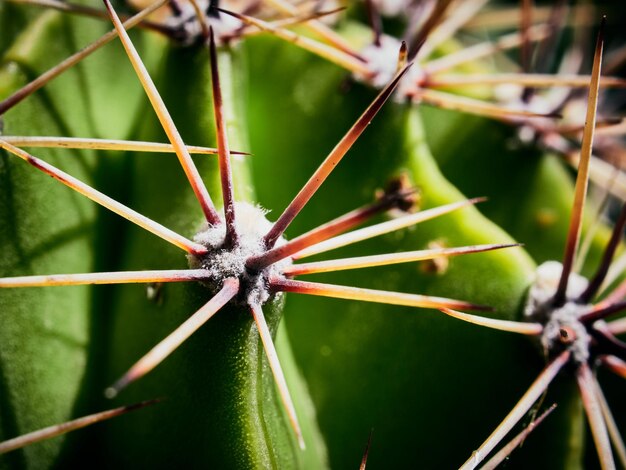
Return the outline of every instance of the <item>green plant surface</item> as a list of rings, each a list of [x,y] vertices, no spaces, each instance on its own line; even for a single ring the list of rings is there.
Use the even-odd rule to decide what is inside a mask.
[[[94,357],[104,353],[93,349],[92,338],[100,333],[95,327],[94,316],[100,309],[102,301],[90,286],[16,290],[1,290],[0,301],[3,326],[0,330],[2,393],[0,433],[1,440],[75,417],[84,407],[84,390],[90,386],[86,375],[94,363]],[[2,152],[0,209],[2,213],[0,270],[3,277],[33,274],[88,272],[100,269],[108,257],[96,247],[109,246],[112,233],[100,219],[101,212],[89,201],[14,157]],[[4,134],[23,135],[124,136],[130,134],[142,98],[137,84],[123,85],[129,75],[112,74],[108,64],[126,58],[118,46],[105,51],[100,60],[81,64],[66,73],[49,87],[3,116]],[[3,56],[0,83],[0,97],[5,97],[76,50],[78,45],[98,37],[107,29],[105,25],[68,18],[52,11],[38,15],[19,36]],[[97,151],[41,150],[37,155],[91,185],[115,187],[106,176],[114,165],[113,160],[104,163]],[[59,454],[63,440],[57,439],[10,454],[0,464],[1,468],[43,468],[51,466]],[[12,18],[17,27],[21,16],[14,6],[1,3],[2,14]],[[126,103],[123,112],[112,108],[105,89],[114,93]]]
[[[88,353],[91,297],[89,287],[79,288],[4,290],[0,293],[0,314],[2,318],[0,364],[1,390],[0,435],[2,440],[40,427],[44,424],[66,421],[71,415],[84,377]],[[96,212],[91,204],[28,166],[3,153],[0,157],[0,210],[2,221],[0,225],[0,271],[3,276],[50,273],[57,270],[74,271],[91,271],[94,267],[93,243],[95,238]],[[53,105],[48,95],[41,95],[32,99],[19,109],[7,114],[4,121],[4,132],[66,134],[69,127],[58,118],[60,110]],[[96,158],[92,153],[49,150],[41,153],[48,161],[62,165],[85,181],[92,181]],[[14,468],[50,466],[58,452],[61,442],[55,441],[25,449],[7,457],[5,463]],[[18,63],[4,64],[1,71],[2,97],[28,80],[27,70]],[[51,34],[63,39],[61,19],[55,15],[46,15],[33,24],[25,34],[35,36]],[[64,78],[66,86],[77,85],[78,75],[75,71]]]

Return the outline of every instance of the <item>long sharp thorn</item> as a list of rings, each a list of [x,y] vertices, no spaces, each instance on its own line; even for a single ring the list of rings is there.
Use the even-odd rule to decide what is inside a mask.
[[[270,287],[276,291],[289,292],[335,298],[387,304],[421,308],[457,308],[469,310],[492,310],[488,307],[474,304],[468,302],[444,298],[395,292],[319,283],[276,278],[271,278]]]
[[[195,281],[206,279],[207,273],[205,269],[170,270],[138,271],[107,272],[95,273],[46,275],[12,277],[0,278],[0,288],[56,286],[83,285],[141,283],[153,283],[157,282],[161,283]]]
[[[496,319],[467,314],[447,308],[441,309],[441,311],[449,316],[474,324],[487,327],[493,329],[510,332],[533,336],[541,335],[543,327],[540,323],[520,322]]]
[[[612,454],[610,441],[605,421],[603,415],[601,405],[595,392],[594,377],[587,363],[582,363],[577,370],[576,376],[581,395],[582,401],[588,418],[599,459],[602,470],[611,470],[616,468]]]
[[[365,62],[365,59],[353,49],[351,45],[339,34],[332,29],[321,22],[313,18],[304,24],[327,42],[345,53],[357,59],[362,62]],[[298,14],[298,10],[296,6],[288,1],[284,0],[266,0],[269,4],[286,13],[293,16]]]
[[[117,37],[117,31],[114,30],[107,33],[97,40],[64,60],[15,92],[0,103],[0,115],[4,114],[10,109],[35,92],[62,73]],[[138,13],[123,24],[126,29],[130,29],[135,26],[159,8],[169,2],[169,0],[158,0],[154,4]]]
[[[604,366],[605,366],[614,373],[625,379],[626,379],[626,362],[619,358],[615,356],[611,355],[604,355],[601,359]]]
[[[398,73],[394,78],[381,92],[330,153],[281,215],[268,233],[264,238],[265,245],[269,248],[273,247],[276,241],[284,232],[289,225],[319,188],[366,128],[390,96],[401,79],[412,64],[409,64]]]
[[[371,71],[368,66],[362,59],[358,59],[353,55],[346,53],[341,50],[336,48],[312,39],[308,37],[299,35],[289,30],[274,26],[267,22],[245,15],[220,8],[216,8],[216,10],[234,17],[240,20],[246,24],[251,25],[276,36],[280,38],[330,61],[351,72],[365,76],[371,76]]]
[[[105,396],[112,399],[125,387],[148,373],[158,365],[213,316],[239,292],[239,281],[234,278],[227,278],[224,282],[222,289],[209,301],[168,336],[145,355],[134,365],[117,381],[110,387],[105,390]]]
[[[603,186],[599,191],[601,196],[595,202],[592,210],[594,216],[582,239],[576,256],[576,260],[572,269],[575,272],[582,272],[586,260],[594,240],[602,225],[602,218],[611,199],[611,190],[614,185],[619,170],[616,167],[612,178],[606,182],[606,186]],[[598,294],[602,290],[602,286],[609,280],[608,271],[611,267],[607,267],[607,271],[602,282],[597,289]],[[593,182],[593,179],[590,174],[590,178]],[[593,165],[593,160],[590,164]]]
[[[398,55],[397,69],[396,71],[400,70],[407,65],[408,61],[408,47],[405,41],[402,41],[400,47]]]
[[[535,71],[540,71],[544,72],[549,70],[550,65],[554,62],[554,56],[558,49],[558,44],[559,34],[563,31],[565,23],[567,19],[569,9],[567,0],[556,0],[550,13],[547,23],[550,32],[549,36],[538,44],[535,59]]]
[[[284,274],[292,276],[325,272],[333,272],[343,270],[356,269],[419,261],[432,259],[440,257],[449,257],[489,251],[519,246],[519,244],[497,244],[492,245],[482,245],[448,248],[443,248],[377,255],[358,257],[292,265],[284,269]]]
[[[588,313],[584,314],[579,317],[579,321],[587,324],[591,324],[596,321],[604,319],[613,314],[618,313],[626,309],[626,301],[622,300],[605,306],[604,302],[602,308],[594,308]]]
[[[594,329],[590,329],[590,334],[597,345],[597,348],[607,355],[612,355],[626,361],[626,343],[615,336],[612,333],[604,324],[596,324]]]
[[[531,48],[531,44],[528,32],[532,23],[532,18],[533,4],[532,0],[522,0],[522,6],[520,18],[520,33],[522,37],[522,42],[520,50],[520,60],[523,72],[529,73],[531,69],[531,57],[532,53]]]
[[[602,411],[609,435],[622,467],[622,468],[626,468],[626,446],[622,438],[617,424],[602,390],[596,378],[594,376],[594,386],[597,398],[601,407]]]
[[[519,47],[522,42],[522,38],[520,33],[512,33],[503,36],[493,41],[487,41],[464,48],[460,50],[426,62],[423,66],[424,71],[427,76],[432,74],[451,69],[460,65],[492,55],[498,52],[514,48]],[[530,40],[535,41],[539,41],[547,37],[549,33],[549,29],[544,25],[538,25],[532,27],[529,31]]]
[[[47,0],[6,0],[8,3],[23,4],[34,6],[43,7],[47,9],[51,9],[68,13],[72,13],[99,19],[109,19],[105,11],[78,4],[73,4],[65,1]]]
[[[623,301],[626,294],[626,280],[624,280],[603,299],[597,303],[591,308],[591,312],[589,314],[606,310],[604,309],[610,308],[614,305]]]
[[[486,4],[488,0],[464,0],[457,2],[456,6],[451,12],[449,16],[443,21],[425,38],[425,42],[417,52],[417,56],[427,57],[437,49],[437,47],[452,37]]]
[[[599,266],[597,272],[589,283],[585,291],[580,295],[579,300],[580,303],[589,303],[598,291],[604,280],[607,274],[616,251],[622,238],[623,231],[626,224],[626,203],[624,203],[619,217],[613,229],[611,238],[606,248]]]
[[[173,153],[175,148],[170,144],[151,142],[107,139],[65,137],[30,136],[2,136],[2,140],[18,147],[49,148],[87,149],[100,150],[115,150],[124,151]],[[188,151],[192,154],[216,154],[219,152],[215,148],[196,146],[187,146]],[[231,154],[244,155],[250,155],[245,152],[231,151]]]
[[[196,167],[166,107],[130,38],[120,21],[109,0],[103,0],[131,63],[152,105],[163,128],[174,148],[185,173],[200,204],[207,221],[212,225],[217,225],[221,222],[219,216]]]
[[[299,259],[328,251],[345,246],[414,225],[475,204],[484,201],[486,198],[473,198],[475,199],[465,200],[433,208],[415,213],[343,234],[316,244],[297,252],[291,257],[294,259]]]
[[[92,200],[150,232],[158,236],[189,253],[198,254],[206,253],[206,247],[187,239],[169,229],[127,207],[68,174],[16,147],[4,141],[0,138],[0,147],[10,152],[44,173],[50,176]]]
[[[488,85],[511,84],[536,87],[570,87],[585,88],[590,86],[590,77],[583,75],[566,75],[532,74],[504,73],[502,74],[474,74],[470,75],[454,74],[440,75],[427,79],[423,86],[431,88],[452,88],[462,86],[483,86]],[[626,80],[615,77],[601,77],[600,82],[600,87],[615,87],[622,88],[626,87]]]
[[[589,171],[589,176],[592,181],[601,186],[609,189],[612,194],[622,200],[626,200],[626,173],[608,162],[597,157],[592,154],[590,158]],[[568,161],[576,168],[578,168],[580,157],[574,154],[568,157]]]
[[[373,428],[370,432],[368,439],[363,456],[361,462],[359,469],[360,470],[366,470],[369,453],[371,446],[372,439],[373,433]]]
[[[276,20],[270,23],[271,27],[283,29],[299,25],[314,20],[321,19],[327,16],[334,15],[345,10],[347,7],[339,7],[331,10],[317,11],[304,15]],[[231,36],[221,36],[223,37],[235,39],[237,37],[247,37],[256,36],[262,34],[264,31],[258,28],[250,29],[248,28],[253,25],[248,24],[243,31],[231,34]],[[360,58],[356,54],[355,57]]]
[[[599,296],[604,297],[604,295],[611,291],[610,297],[611,296],[620,294],[617,290],[621,290],[621,298],[626,294],[626,280],[624,280],[624,275],[626,272],[626,253],[622,250],[619,255],[615,258],[599,291]],[[624,183],[624,188],[626,188],[626,173],[620,171],[615,180],[622,176],[625,178]],[[612,186],[605,188],[610,194]],[[617,281],[621,280],[621,282],[615,287]],[[611,193],[618,197],[617,193]],[[613,181],[608,182],[612,185]],[[610,199],[609,196],[606,197]]]
[[[283,259],[308,247],[321,242],[346,231],[359,225],[376,215],[395,207],[399,207],[405,203],[412,204],[411,199],[416,192],[414,188],[385,196],[380,200],[352,211],[315,228],[289,241],[285,244],[271,249],[257,257],[252,257],[248,260],[247,267],[253,269],[260,269]]]
[[[72,431],[80,429],[142,408],[158,403],[160,400],[154,399],[101,412],[85,416],[74,420],[44,428],[0,443],[0,455],[38,442],[56,437]]]
[[[606,125],[602,126],[598,126],[597,131],[598,135],[611,136],[622,136],[626,135],[626,119],[622,118],[610,118],[605,121]]]
[[[283,29],[302,24],[312,20],[322,19],[327,16],[333,15],[345,10],[345,7],[339,7],[331,10],[317,11],[302,16],[292,17],[273,21],[269,24],[275,28]],[[248,27],[253,26],[248,24],[244,30],[233,35],[232,35],[233,40],[236,36],[241,37],[247,37],[256,36],[262,34],[264,31],[258,28],[251,29]],[[230,38],[231,36],[224,36],[222,37]]]
[[[289,417],[290,422],[296,436],[301,449],[305,450],[305,444],[300,426],[292,399],[276,352],[272,337],[266,322],[261,306],[256,304],[251,304],[250,309],[258,329],[268,360],[271,369],[282,401]]]
[[[18,4],[26,4],[34,6],[38,6],[68,13],[81,15],[98,19],[102,19],[109,20],[108,16],[106,12],[101,10],[78,4],[54,0],[6,0],[6,1]],[[148,21],[142,21],[138,26],[146,29],[150,29],[167,35],[171,34],[171,30],[167,27],[159,24]],[[130,19],[126,16],[120,16],[123,21]]]
[[[412,61],[416,58],[422,47],[435,27],[440,23],[445,15],[448,8],[452,2],[452,0],[438,0],[435,4],[428,19],[425,22],[409,43],[409,60]]]
[[[213,103],[216,129],[220,176],[224,206],[226,229],[226,235],[225,242],[226,246],[233,246],[237,244],[238,238],[235,221],[235,206],[229,144],[228,140],[220,82],[218,66],[218,60],[213,28],[210,28],[209,35],[209,45],[211,68]]]
[[[208,40],[210,33],[210,27],[206,19],[206,14],[202,10],[197,0],[189,0],[194,11],[197,20],[200,25],[201,31],[202,36],[205,41]]]
[[[547,114],[537,113],[530,111],[504,107],[499,105],[475,99],[434,90],[428,89],[421,89],[415,94],[414,98],[444,109],[454,110],[487,117],[509,121],[515,118],[535,118],[558,117],[556,114]]]
[[[553,300],[554,306],[561,306],[565,300],[568,282],[578,245],[581,230],[584,205],[588,185],[589,163],[592,151],[598,100],[603,46],[604,40],[604,29],[607,18],[603,18],[598,35],[596,46],[588,101],[585,127],[582,144],[580,161],[576,183],[574,202],[563,260],[563,269],[557,290]]]
[[[494,470],[505,460],[510,456],[513,451],[521,445],[532,431],[533,431],[550,415],[557,405],[553,404],[536,419],[532,421],[529,425],[503,447],[488,461],[481,467],[481,470]]]
[[[620,335],[626,333],[626,317],[624,317],[617,320],[613,321],[609,323],[608,324],[609,331],[614,335]]]
[[[528,411],[531,407],[547,389],[549,385],[557,374],[569,360],[571,353],[568,351],[564,351],[549,364],[544,369],[511,411],[498,426],[482,445],[472,455],[462,466],[460,470],[474,470],[484,459],[502,440],[510,431],[522,418]]]
[[[382,26],[382,20],[378,11],[372,0],[365,0],[365,4],[367,12],[368,18],[373,35],[373,44],[379,48],[381,44]]]

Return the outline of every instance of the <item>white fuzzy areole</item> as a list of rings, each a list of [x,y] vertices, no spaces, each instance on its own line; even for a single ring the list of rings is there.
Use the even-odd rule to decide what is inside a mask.
[[[384,16],[391,17],[399,16],[401,14],[406,14],[411,4],[411,0],[372,0],[373,5],[380,14]]]
[[[201,37],[203,30],[201,25],[198,20],[196,12],[191,2],[187,0],[182,0],[176,3],[180,10],[180,15],[169,14],[164,21],[165,25],[179,31],[184,31],[184,44],[189,45],[194,43]],[[240,20],[230,15],[220,13],[218,17],[206,15],[205,19],[212,28],[214,32],[215,41],[218,46],[223,43],[222,38],[234,35],[244,24]],[[197,0],[198,8],[206,14],[210,5],[210,0]],[[221,7],[227,9],[233,9],[231,3],[227,1]]]
[[[244,202],[236,202],[235,207],[236,217],[235,221],[239,242],[235,248],[223,249],[225,234],[225,224],[214,225],[208,225],[195,236],[193,240],[209,248],[209,253],[201,257],[188,256],[190,266],[195,269],[201,268],[207,271],[208,283],[214,290],[218,289],[223,283],[225,279],[232,277],[239,279],[242,285],[246,289],[244,297],[247,303],[263,304],[269,299],[270,295],[267,285],[268,278],[275,275],[280,275],[291,262],[290,258],[285,259],[271,265],[260,272],[252,274],[247,271],[245,266],[248,259],[262,254],[267,251],[262,238],[269,232],[273,224],[265,218],[267,211],[260,207]],[[287,242],[282,236],[277,242],[275,246],[281,246]]]
[[[567,101],[571,89],[567,87],[553,87],[547,90],[535,91],[527,103],[522,97],[525,87],[517,84],[499,84],[492,89],[497,101],[508,108],[516,110],[548,115],[558,109],[563,102]],[[554,140],[554,135],[541,135],[546,133],[536,129],[541,128],[552,129],[555,123],[554,118],[542,117],[535,117],[532,121],[532,126],[524,124],[525,118],[519,117],[511,117],[511,120],[516,121],[520,124],[518,131],[518,140],[527,145],[533,144],[538,138],[549,139],[547,145],[557,148],[562,145],[562,139]],[[578,114],[577,119],[572,119],[573,113],[567,113],[567,107],[560,111],[563,116],[560,122],[564,124],[584,124],[584,118],[586,110],[586,101],[583,101],[582,114]],[[580,116],[584,117],[580,123]],[[579,109],[573,111],[580,113]]]
[[[552,301],[557,290],[563,267],[560,262],[549,261],[542,264],[537,268],[535,280],[530,288],[524,313],[527,318],[534,321],[540,321],[544,326],[541,341],[544,348],[549,351],[562,346],[561,331],[566,329],[573,333],[575,337],[574,341],[566,347],[572,352],[573,359],[579,363],[586,362],[589,358],[589,345],[591,339],[586,328],[579,320],[582,315],[590,311],[591,305],[578,303],[574,301],[584,292],[588,285],[588,280],[579,274],[571,273],[569,277],[566,295],[566,300],[563,306],[555,309],[552,305]]]
[[[530,288],[528,300],[525,310],[526,316],[531,317],[540,309],[553,298],[558,287],[563,267],[561,263],[556,261],[546,261],[537,268],[534,281]],[[587,287],[588,283],[586,278],[576,273],[571,273],[569,277],[566,295],[566,299],[569,300],[576,298],[582,294]]]

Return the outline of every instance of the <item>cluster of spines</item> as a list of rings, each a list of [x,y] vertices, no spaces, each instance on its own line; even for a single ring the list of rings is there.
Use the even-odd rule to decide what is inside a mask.
[[[218,155],[224,203],[224,222],[212,201],[190,155],[190,150],[184,143],[166,107],[121,22],[109,2],[105,4],[129,58],[171,143],[161,144],[90,139],[9,137],[0,139],[0,147],[8,151],[71,188],[194,256],[207,255],[206,247],[166,228],[103,194],[62,171],[26,152],[17,146],[65,146],[84,148],[165,151],[175,152],[205,215],[206,221],[210,226],[225,226],[224,249],[233,248],[238,242],[232,174],[230,167],[230,155],[220,88],[215,40],[210,26],[204,25],[211,62],[213,96],[218,149],[192,148],[199,153],[214,153]],[[403,67],[339,142],[286,209],[263,239],[267,252],[246,261],[248,269],[258,271],[288,257],[295,259],[322,252],[406,227],[473,204],[480,200],[462,201],[349,232],[375,215],[397,206],[406,198],[399,194],[391,194],[372,204],[355,210],[280,246],[274,246],[286,229],[348,151],[391,94],[410,65]],[[318,272],[369,267],[480,252],[507,247],[513,245],[483,245],[466,247],[438,249],[292,265],[279,276],[268,279],[268,289],[272,292],[296,292],[324,296],[429,308],[445,307],[470,309],[481,308],[468,302],[425,296],[292,280],[294,276]],[[240,292],[240,279],[227,278],[218,293],[170,335],[150,351],[107,391],[107,396],[114,396],[123,388],[150,371]],[[70,274],[5,278],[0,281],[0,287],[15,287],[118,283],[201,281],[207,277],[203,269]],[[300,444],[304,444],[296,415],[260,304],[249,305],[262,340],[281,396]],[[86,57],[84,53],[48,73],[45,80],[36,80],[3,102],[5,109],[12,106],[65,69],[66,65]],[[98,47],[106,41],[101,39],[96,43]],[[131,24],[137,21],[136,17],[127,21]]]
[[[287,257],[296,259],[401,228],[476,202],[466,201],[419,213],[342,235],[337,235],[367,220],[371,214],[388,208],[373,209],[378,203],[346,215],[278,247],[273,245],[346,153],[402,79],[409,66],[404,63],[418,60],[420,51],[431,51],[473,15],[481,2],[472,2],[473,6],[442,21],[451,1],[442,1],[437,4],[410,45],[401,48],[398,60],[400,71],[334,149],[279,218],[273,228],[264,238],[267,252],[246,262],[249,269],[258,270]],[[218,149],[195,148],[199,153],[218,153],[224,203],[224,222],[215,207],[190,156],[191,148],[184,144],[167,110],[116,14],[105,0],[116,29],[89,49],[89,53],[119,35],[172,145],[134,142],[100,141],[89,139],[65,139],[63,144],[85,148],[120,148],[131,150],[175,151],[210,225],[225,225],[225,246],[235,246],[238,240],[229,149],[222,108],[213,32],[200,15],[203,34],[209,45],[212,67],[214,104],[218,141]],[[424,71],[420,83],[412,83],[411,99],[433,103],[445,108],[457,109],[516,123],[528,123],[530,118],[555,116],[526,109],[514,109],[440,92],[435,89],[478,84],[515,83],[529,88],[548,86],[588,86],[590,77],[580,76],[560,78],[537,74],[511,74],[469,77],[437,74],[467,61],[521,44],[524,70],[528,70],[528,43],[547,37],[545,28],[531,28],[528,16],[524,16],[522,31],[488,44],[479,44],[470,52],[452,54],[419,65]],[[280,277],[269,279],[269,290],[307,293],[317,295],[441,309],[446,313],[465,319],[471,317],[451,309],[481,308],[461,301],[292,280],[293,276],[312,273],[396,263],[475,252],[505,247],[501,245],[485,245],[393,254],[292,265]],[[0,140],[0,146],[69,186],[191,254],[198,256],[206,254],[207,248],[169,230],[114,201],[70,176],[23,151],[18,146],[59,145],[60,139],[10,137]],[[600,54],[596,51],[587,124],[584,129],[582,154],[571,226],[561,280],[555,296],[555,305],[562,303],[578,242],[595,121],[598,89],[601,85],[624,86],[622,79],[600,78]],[[276,26],[242,14],[235,14],[242,22],[301,45],[356,73],[367,76],[372,74],[358,51],[354,51],[334,33],[316,20],[324,14],[311,15],[291,22],[302,22],[329,41],[330,47],[288,31],[281,25]],[[239,292],[238,279],[227,279],[222,288],[208,303],[132,368],[111,390],[116,391],[149,371]],[[0,287],[137,282],[169,282],[202,280],[202,269],[191,270],[112,273],[74,275],[38,276],[0,280]],[[296,432],[302,444],[298,423],[260,306],[256,304],[249,307],[257,324],[282,398]],[[88,53],[82,52],[1,103],[0,112],[4,112]],[[569,359],[567,350],[552,361],[528,391],[544,390],[555,375]],[[483,319],[476,322],[529,334],[540,334],[541,324],[517,324]],[[619,301],[609,304],[605,301],[584,319],[593,322],[615,312]],[[584,370],[578,379],[586,406],[593,395]],[[127,27],[136,24],[165,1],[158,3],[127,21]],[[597,289],[608,269],[612,252],[592,283]],[[610,356],[605,362],[623,374],[625,368],[618,357]],[[599,434],[597,417],[590,416],[595,437]],[[528,392],[523,400],[529,406],[534,402]],[[289,5],[278,1],[275,5],[286,11]],[[500,426],[501,437],[489,441],[494,447],[504,434]],[[599,438],[598,449],[606,448],[604,440]],[[163,30],[162,26],[143,23],[149,27]],[[620,230],[616,228],[614,239],[619,239]],[[622,289],[618,288],[610,298],[616,297]],[[616,242],[607,251],[615,251]],[[479,456],[487,451],[482,447]],[[601,457],[605,466],[607,457]]]

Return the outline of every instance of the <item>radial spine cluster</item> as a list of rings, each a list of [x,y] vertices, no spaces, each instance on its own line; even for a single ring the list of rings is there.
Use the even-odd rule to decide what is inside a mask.
[[[272,225],[266,218],[267,211],[260,207],[246,202],[236,202],[236,209],[238,216],[236,220],[236,226],[239,237],[238,242],[233,246],[226,246],[224,224],[214,225],[208,225],[193,238],[195,242],[207,247],[208,253],[200,255],[192,254],[188,255],[189,264],[192,269],[203,269],[207,271],[207,279],[202,282],[209,286],[214,292],[218,292],[227,278],[238,278],[241,284],[241,292],[237,299],[239,303],[246,305],[252,304],[261,305],[265,304],[270,298],[268,282],[271,277],[280,275],[291,262],[291,258],[286,258],[270,265],[259,271],[252,271],[246,267],[246,262],[253,257],[267,252],[263,237],[271,229]],[[277,241],[276,246],[283,246],[287,241],[281,236]]]

